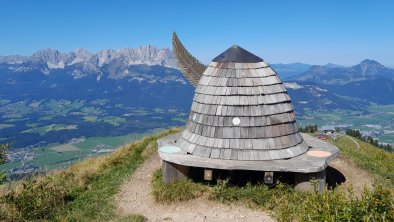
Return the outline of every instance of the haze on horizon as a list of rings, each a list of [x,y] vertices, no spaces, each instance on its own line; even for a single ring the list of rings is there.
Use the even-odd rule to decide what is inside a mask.
[[[205,64],[235,43],[258,55],[270,63],[287,63],[300,62],[312,64],[323,64],[332,63],[344,65],[354,65],[365,59],[373,59],[385,65],[393,67],[394,31],[391,27],[394,22],[394,2],[388,1],[313,1],[251,1],[195,1],[191,2],[178,0],[168,1],[128,1],[124,0],[112,1],[77,0],[65,1],[35,0],[18,1],[4,0],[0,9],[0,18],[2,30],[0,37],[0,55],[29,55],[40,49],[51,48],[64,52],[72,51],[76,48],[83,48],[93,52],[109,48],[116,49],[130,47],[135,48],[145,44],[165,48],[171,47],[171,34],[175,30],[189,51]]]

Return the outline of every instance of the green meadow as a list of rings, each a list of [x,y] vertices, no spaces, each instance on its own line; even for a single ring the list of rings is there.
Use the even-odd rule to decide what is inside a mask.
[[[19,162],[5,163],[7,164],[0,165],[0,170],[8,171],[13,168],[19,168],[25,165],[30,165],[34,166],[43,171],[58,169],[64,168],[78,161],[88,158],[96,156],[101,155],[101,153],[93,152],[93,149],[98,146],[104,147],[108,151],[114,150],[123,145],[131,143],[142,138],[146,134],[128,134],[128,135],[109,137],[102,137],[80,138],[80,142],[73,144],[51,144],[47,146],[43,147],[35,148],[33,151],[36,157],[32,160]]]
[[[76,125],[55,124],[50,124],[52,125],[42,126],[44,127],[33,128],[20,132],[23,133],[36,133],[41,135],[45,135],[47,133],[52,131],[69,130],[74,130],[78,128],[78,126]]]
[[[342,110],[326,111],[328,112],[321,111],[317,112],[315,111],[305,110],[304,115],[297,115],[297,120],[299,124],[304,126],[307,125],[312,124],[312,125],[316,124],[319,126],[328,125],[347,124],[351,125],[350,128],[357,129],[364,131],[369,131],[376,130],[381,132],[377,137],[380,142],[384,142],[394,144],[394,105],[374,105],[369,107],[368,108],[368,112]]]

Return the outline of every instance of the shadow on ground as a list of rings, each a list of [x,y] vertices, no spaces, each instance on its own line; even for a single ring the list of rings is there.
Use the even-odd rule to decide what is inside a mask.
[[[264,172],[257,171],[239,170],[215,170],[212,181],[204,181],[204,176],[203,168],[193,167],[190,172],[190,177],[193,181],[197,182],[210,184],[212,185],[216,184],[217,180],[227,180],[229,185],[236,186],[244,186],[248,183],[253,185],[262,184],[264,180]],[[326,182],[329,189],[333,189],[346,181],[346,177],[338,170],[330,166],[326,167]],[[274,181],[291,185],[294,185],[294,173],[282,172],[274,172]],[[270,186],[275,186],[275,183]]]
[[[346,182],[346,177],[338,170],[330,166],[329,165],[326,169],[326,182],[329,189],[332,189],[345,182]]]

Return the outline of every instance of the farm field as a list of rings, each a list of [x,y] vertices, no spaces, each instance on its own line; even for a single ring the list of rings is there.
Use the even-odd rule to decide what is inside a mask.
[[[75,139],[66,144],[55,143],[47,146],[34,148],[32,149],[30,154],[31,158],[26,158],[21,161],[14,161],[6,163],[0,166],[0,171],[5,171],[11,174],[19,174],[28,173],[34,171],[48,171],[56,169],[66,168],[71,164],[84,159],[109,153],[115,150],[122,145],[131,143],[144,137],[147,134],[128,134],[128,135],[108,137],[97,137],[85,138],[83,137]],[[159,132],[161,129],[157,129],[148,132],[148,134]]]
[[[184,127],[190,108],[189,106],[177,107],[137,107],[130,104],[104,99],[89,100],[59,100],[52,99],[48,100],[11,102],[7,100],[0,100],[0,142],[13,144],[9,151],[10,157],[7,163],[0,167],[0,169],[13,174],[21,174],[36,171],[44,171],[62,168],[82,159],[107,153],[119,146],[128,143],[142,135],[151,132],[155,129],[167,129],[171,127]],[[372,105],[365,111],[352,111],[339,109],[332,111],[316,111],[305,109],[301,112],[296,111],[297,120],[300,126],[315,124],[319,126],[344,124],[354,129],[358,129],[370,134],[381,142],[394,144],[394,105]]]
[[[125,102],[121,103],[104,99],[85,100],[79,99],[72,100],[62,99],[28,100],[12,101],[10,100],[0,99],[0,137],[2,142],[12,144],[12,148],[21,148],[33,145],[39,143],[51,144],[52,143],[64,143],[73,138],[77,138],[81,136],[90,137],[102,137],[125,135],[131,133],[143,133],[156,128],[167,128],[173,126],[180,126],[184,121],[190,107],[181,108],[172,106],[168,107],[146,107],[134,106]]]
[[[324,125],[347,125],[353,129],[357,129],[371,135],[373,137],[377,138],[381,142],[389,143],[394,145],[394,105],[373,105],[368,108],[368,112],[364,112],[341,110],[337,110],[328,112],[320,111],[319,112],[307,110],[301,115],[297,115],[297,120],[299,124],[304,126],[310,124],[316,124],[320,127]]]

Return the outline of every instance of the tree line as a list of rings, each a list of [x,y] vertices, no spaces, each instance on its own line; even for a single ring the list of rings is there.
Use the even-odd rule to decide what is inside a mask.
[[[379,143],[378,139],[375,139],[370,136],[363,136],[359,130],[353,129],[347,129],[346,132],[347,135],[354,137],[370,144],[378,148],[388,151],[392,152],[393,150],[391,145],[389,144],[385,144]]]
[[[316,125],[307,125],[304,127],[300,127],[299,130],[300,132],[307,133],[314,133],[318,131],[318,126]]]
[[[4,163],[5,163],[6,159],[7,161],[7,157],[6,150],[11,146],[8,144],[0,144],[0,165]],[[5,173],[1,171],[0,172],[0,184],[2,184],[5,180],[6,182],[6,173]]]

